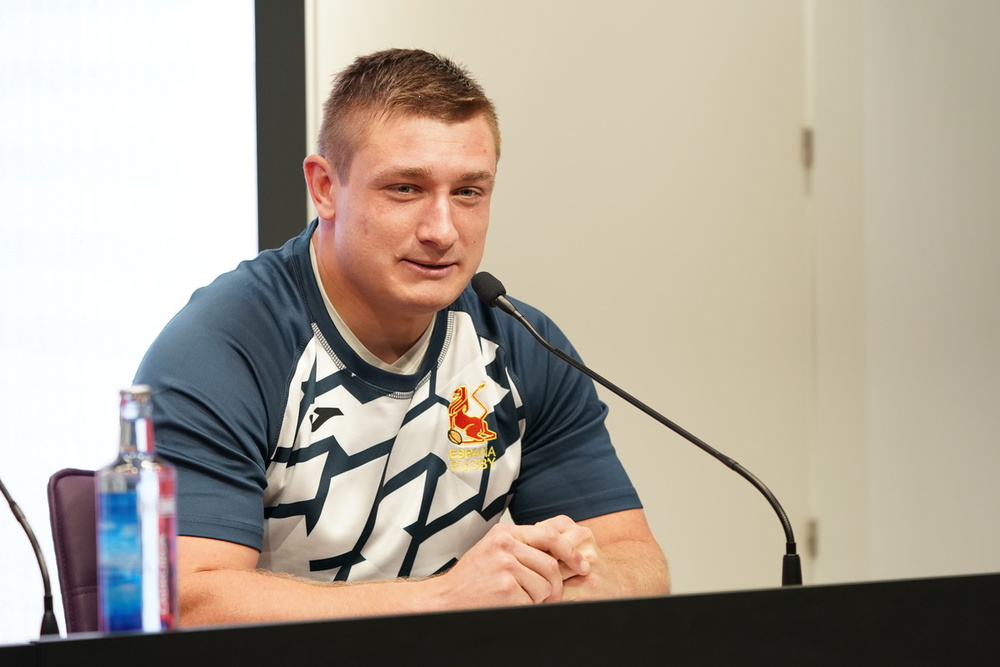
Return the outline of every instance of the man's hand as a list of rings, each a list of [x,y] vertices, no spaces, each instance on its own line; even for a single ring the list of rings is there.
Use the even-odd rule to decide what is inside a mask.
[[[495,606],[612,598],[630,596],[665,594],[669,592],[669,575],[665,558],[649,531],[642,510],[630,510],[585,520],[578,523],[565,516],[558,516],[531,526],[515,526],[504,524],[497,525],[454,566],[438,583],[448,585],[441,593],[450,607]]]
[[[557,517],[532,525],[497,524],[445,574],[434,579],[446,607],[493,606],[520,605],[561,600],[563,596],[563,581],[566,577],[585,576],[591,571],[591,561],[574,544],[575,533],[566,534],[567,529],[576,525],[566,517]]]
[[[584,557],[590,564],[590,572],[586,574],[575,573],[568,568],[563,568],[564,580],[562,599],[566,601],[615,598],[623,596],[623,590],[613,567],[599,546],[592,530],[586,526],[575,523],[566,517],[557,517],[566,522],[563,527],[563,535]]]

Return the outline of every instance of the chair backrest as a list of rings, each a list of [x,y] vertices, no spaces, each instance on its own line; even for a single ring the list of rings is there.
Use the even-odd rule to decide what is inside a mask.
[[[68,633],[94,632],[98,630],[98,590],[95,492],[94,471],[73,469],[63,469],[52,475],[48,485],[49,510],[59,579],[66,623]]]

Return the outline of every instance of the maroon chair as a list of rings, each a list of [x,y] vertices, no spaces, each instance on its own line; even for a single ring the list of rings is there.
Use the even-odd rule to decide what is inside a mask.
[[[59,579],[66,623],[67,633],[97,632],[98,628],[98,605],[95,490],[94,470],[64,469],[57,472],[50,477],[48,488],[49,511]]]

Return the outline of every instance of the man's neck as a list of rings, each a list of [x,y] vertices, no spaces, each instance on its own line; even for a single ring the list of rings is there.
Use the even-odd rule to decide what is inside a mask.
[[[410,351],[427,331],[434,321],[434,315],[417,318],[408,318],[398,314],[390,321],[376,314],[367,303],[360,301],[341,291],[338,284],[330,276],[329,272],[324,270],[315,245],[311,244],[311,252],[316,274],[320,282],[319,286],[324,295],[324,299],[341,323],[347,327],[358,343],[376,358],[389,365],[394,364]]]
[[[345,320],[348,326],[364,347],[376,357],[387,364],[394,364],[413,348],[427,330],[433,320],[429,321],[412,336],[399,336],[398,331],[394,329],[390,331],[377,327],[371,327],[362,335],[355,326]]]

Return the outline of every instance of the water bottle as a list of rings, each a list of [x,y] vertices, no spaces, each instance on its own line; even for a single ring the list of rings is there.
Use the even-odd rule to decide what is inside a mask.
[[[176,569],[176,532],[175,469],[156,455],[153,427],[151,391],[146,385],[136,385],[121,392],[120,411],[121,433],[118,458],[108,466],[97,471],[95,478],[97,497],[97,533],[99,628],[101,632],[156,631],[176,628],[178,619],[178,607]]]

